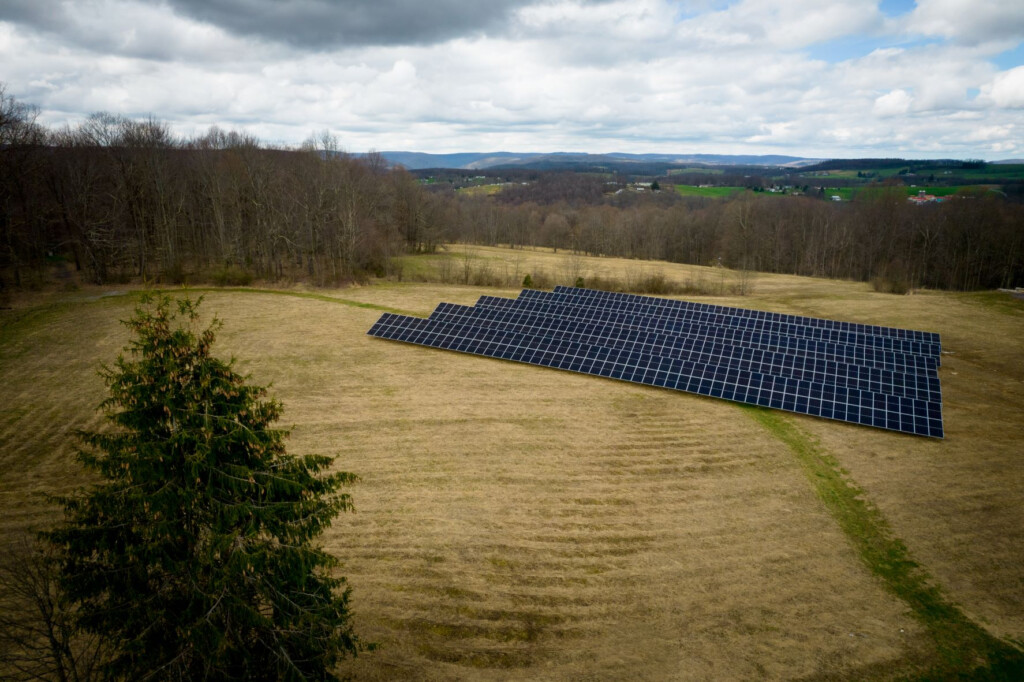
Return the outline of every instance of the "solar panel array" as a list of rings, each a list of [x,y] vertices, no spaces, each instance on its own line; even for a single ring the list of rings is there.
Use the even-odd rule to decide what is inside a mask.
[[[935,333],[868,325],[644,296],[558,286],[553,292],[524,289],[516,299],[482,296],[473,307],[441,302],[428,319],[385,313],[368,332],[370,336],[628,381],[918,435],[943,437],[941,390],[938,376],[941,348],[939,336]]]

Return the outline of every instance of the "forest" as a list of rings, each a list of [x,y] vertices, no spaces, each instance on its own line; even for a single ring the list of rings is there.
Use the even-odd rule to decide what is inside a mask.
[[[515,187],[490,197],[477,196],[460,201],[450,237],[479,244],[534,244],[601,255],[730,267],[736,269],[871,281],[900,292],[919,287],[964,290],[1020,285],[1023,275],[1024,206],[986,190],[967,192],[942,203],[916,205],[909,202],[903,186],[890,182],[860,193],[855,201],[839,203],[812,196],[782,196],[748,190],[728,199],[677,196],[674,192],[627,192],[601,197],[599,183],[582,175],[545,175],[532,185]]]
[[[77,125],[51,129],[37,123],[38,110],[0,91],[0,292],[56,281],[104,283],[130,282],[246,284],[252,281],[305,281],[317,287],[395,275],[394,257],[411,253],[431,253],[447,242],[550,247],[571,252],[875,282],[878,289],[902,293],[918,287],[966,290],[1024,285],[1024,205],[1012,194],[969,189],[944,202],[917,206],[908,201],[899,175],[876,182],[849,202],[833,202],[821,191],[782,196],[757,191],[761,178],[746,176],[748,190],[729,198],[683,197],[670,189],[680,176],[651,177],[663,191],[621,191],[620,177],[572,171],[520,171],[499,192],[484,194],[456,191],[450,182],[426,182],[372,154],[360,156],[343,153],[339,139],[326,132],[311,135],[299,148],[285,149],[265,144],[249,134],[215,128],[191,137],[176,136],[167,122],[97,113]],[[723,175],[722,183],[745,180]]]

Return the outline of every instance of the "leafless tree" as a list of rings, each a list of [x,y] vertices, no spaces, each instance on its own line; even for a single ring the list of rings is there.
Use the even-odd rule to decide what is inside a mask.
[[[26,536],[9,544],[0,559],[0,671],[7,680],[58,680],[62,682],[74,682],[98,678],[100,665],[106,660],[107,651],[99,639],[81,631],[74,623],[74,614],[58,589],[56,580],[57,568],[46,548]]]

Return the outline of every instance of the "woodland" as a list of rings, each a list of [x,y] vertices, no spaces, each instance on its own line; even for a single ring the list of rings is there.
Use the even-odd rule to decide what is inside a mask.
[[[968,188],[943,203],[912,205],[899,176],[879,179],[849,202],[832,202],[821,187],[782,196],[764,192],[760,177],[687,174],[686,180],[744,181],[748,189],[727,198],[681,196],[670,188],[685,176],[640,177],[559,170],[510,173],[509,181],[493,193],[460,192],[452,182],[433,182],[388,164],[379,154],[349,155],[328,131],[312,135],[297,149],[275,148],[246,133],[213,128],[188,138],[175,135],[167,123],[98,113],[75,126],[50,129],[37,123],[37,110],[0,91],[0,295],[54,281],[104,283],[125,282],[247,284],[255,279],[326,286],[378,277],[402,277],[396,256],[433,252],[446,243],[550,247],[584,255],[612,256],[873,282],[878,290],[902,293],[918,288],[973,290],[1024,284],[1024,206],[1018,194]],[[620,191],[629,181],[651,181],[663,191]]]

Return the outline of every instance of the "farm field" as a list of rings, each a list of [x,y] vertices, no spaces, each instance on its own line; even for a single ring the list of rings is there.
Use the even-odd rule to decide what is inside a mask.
[[[908,197],[917,196],[921,191],[939,197],[951,196],[965,190],[986,191],[999,191],[998,187],[982,185],[931,186],[919,185],[907,185],[902,188]],[[729,198],[746,190],[742,187],[698,187],[686,185],[675,185],[676,191],[682,196],[697,196],[713,198]],[[826,186],[825,193],[826,197],[839,196],[844,201],[852,201],[859,193],[875,191],[869,187],[827,187],[827,179],[823,179]],[[787,196],[780,193],[765,193],[764,196]],[[822,179],[815,179],[817,183],[821,185]]]
[[[675,185],[676,192],[685,197],[694,196],[716,198],[726,198],[742,192],[746,188],[735,186],[725,186],[703,187],[688,185]]]
[[[748,297],[704,296],[693,300],[940,332],[945,353],[941,370],[946,439],[934,440],[757,409],[665,390],[373,339],[364,334],[384,309],[426,316],[439,301],[472,304],[481,294],[515,296],[518,286],[500,289],[428,282],[396,282],[334,290],[204,290],[204,311],[225,321],[216,348],[284,402],[289,451],[337,455],[337,466],[362,478],[352,489],[357,512],[339,518],[324,539],[351,581],[357,632],[380,647],[345,665],[357,679],[901,679],[970,669],[979,640],[1024,642],[1024,422],[1024,301],[996,293],[959,294],[922,291],[905,297],[874,293],[867,284],[759,273]],[[0,315],[0,537],[6,542],[54,517],[38,493],[67,491],[83,482],[73,461],[74,429],[100,425],[96,407],[105,395],[96,369],[114,358],[128,337],[122,324],[137,302],[132,291],[86,289],[22,297]],[[721,269],[616,259],[570,258],[561,253],[456,246],[444,258],[484,265],[514,282],[529,272],[627,278],[638,270],[657,271],[678,282],[732,277]],[[892,576],[857,539],[879,546],[905,545],[907,556],[920,565],[924,588]],[[948,611],[923,612],[913,596],[936,586]],[[828,498],[830,492],[856,491],[844,511]]]
[[[951,196],[966,190],[979,192],[990,191],[999,191],[997,187],[981,185],[939,186],[907,185],[902,188],[908,197],[916,196],[921,192],[938,197],[944,197]],[[859,193],[874,191],[869,188],[850,187],[852,188],[834,188],[826,190],[826,195],[839,195],[846,201],[853,200]]]
[[[492,195],[501,191],[508,183],[496,183],[494,184],[478,185],[463,187],[458,190],[459,193],[474,195]]]
[[[913,166],[917,178],[933,175],[937,178],[947,175],[975,179],[997,178],[1011,180],[1024,179],[1024,164],[998,164],[990,163],[981,168],[950,168],[942,165],[928,166]],[[913,165],[908,162],[906,165],[880,168],[864,168],[844,170],[834,169],[823,173],[819,172],[810,172],[805,175],[810,178],[832,177],[854,179],[861,177],[858,173],[866,173],[881,179],[898,175],[900,171]]]
[[[1024,179],[1024,164],[988,164],[984,168],[974,169],[964,169],[961,173],[966,177],[996,177],[1010,179]]]

